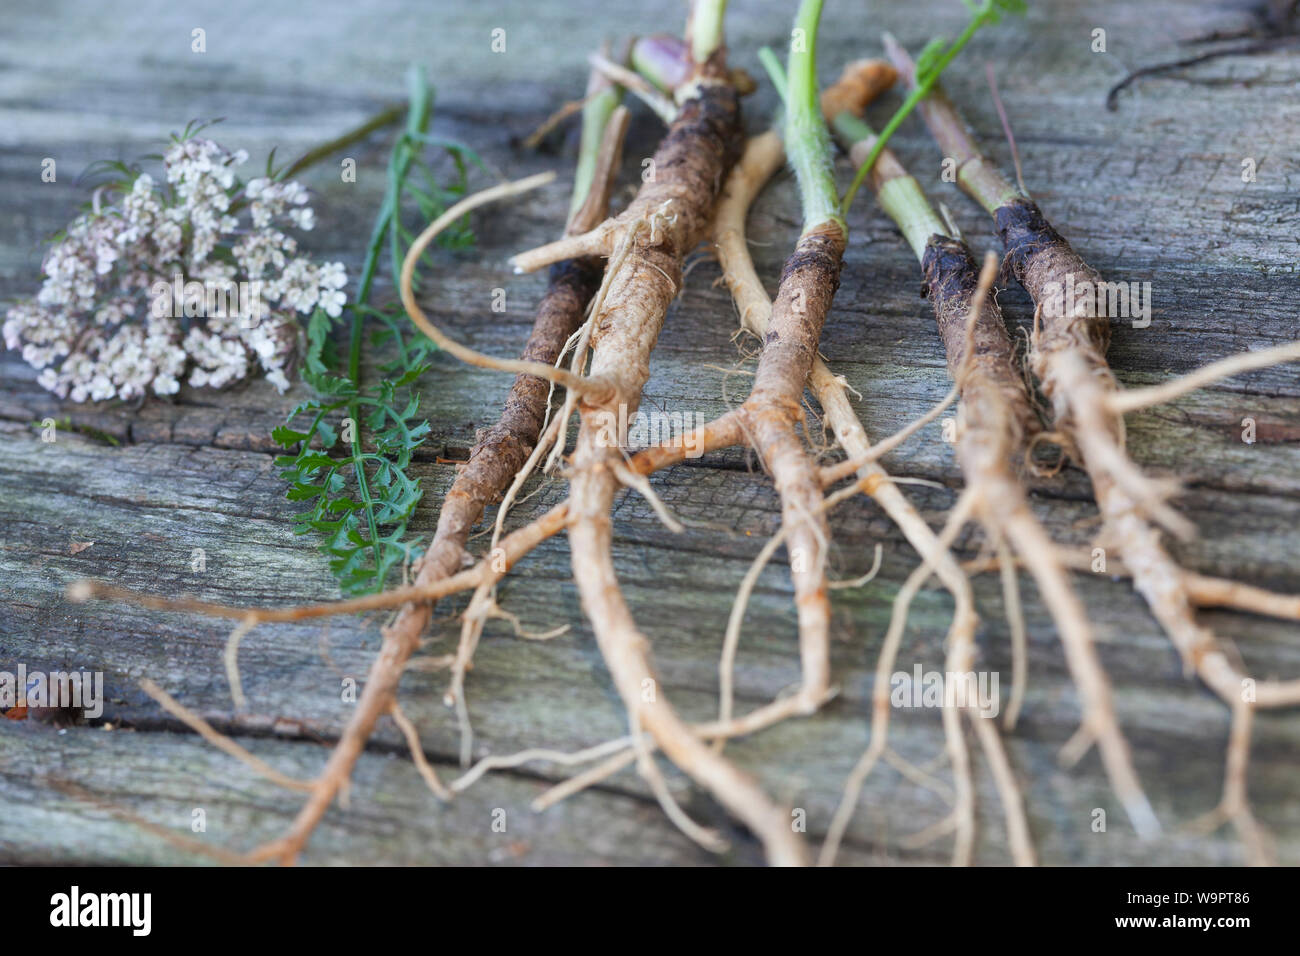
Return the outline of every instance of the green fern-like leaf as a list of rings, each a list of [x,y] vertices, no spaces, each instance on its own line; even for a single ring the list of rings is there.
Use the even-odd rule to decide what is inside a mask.
[[[439,215],[466,192],[470,167],[484,167],[481,159],[467,146],[427,136],[432,91],[418,71],[411,74],[407,126],[393,145],[385,200],[372,230],[355,301],[344,310],[352,326],[351,345],[345,357],[335,345],[334,334],[341,322],[318,311],[307,321],[302,379],[318,393],[316,398],[298,404],[271,438],[289,453],[275,459],[288,486],[286,498],[310,507],[295,516],[295,531],[316,536],[343,593],[355,594],[380,591],[393,571],[418,558],[422,549],[407,534],[408,523],[424,494],[419,481],[408,474],[413,452],[432,432],[428,421],[420,416],[417,387],[435,347],[424,337],[414,333],[402,307],[378,308],[370,304],[370,290],[386,250],[395,276],[412,239],[402,215],[425,222]],[[360,352],[366,341],[385,355],[377,364],[381,378],[369,383],[359,382]],[[457,223],[440,237],[440,246],[453,250],[467,248],[475,240],[466,223]],[[430,146],[440,149],[452,174],[440,178],[422,153]],[[376,327],[368,337],[361,333],[366,321]]]

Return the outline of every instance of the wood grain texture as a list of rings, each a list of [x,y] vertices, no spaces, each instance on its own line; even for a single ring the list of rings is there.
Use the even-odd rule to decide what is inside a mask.
[[[220,664],[228,628],[216,622],[101,603],[67,605],[62,589],[78,577],[244,604],[334,597],[324,559],[292,530],[268,435],[304,390],[280,396],[263,383],[132,406],[60,404],[14,354],[0,359],[0,669],[77,667],[105,672],[110,730],[0,720],[0,861],[186,863],[194,858],[58,788],[64,779],[187,836],[192,808],[206,808],[209,842],[237,850],[279,833],[299,804],[167,718],[135,685],[146,675],[288,774],[311,775],[347,716],[340,681],[366,674],[381,620],[261,626],[244,640],[240,661],[249,711],[235,713]],[[34,292],[44,237],[65,223],[84,196],[73,180],[92,159],[141,156],[193,117],[225,116],[218,138],[255,154],[294,155],[345,130],[400,94],[404,64],[422,61],[438,89],[434,130],[470,144],[506,177],[554,168],[571,177],[573,134],[528,154],[517,143],[585,82],[584,55],[614,30],[673,28],[638,3],[321,3],[300,19],[261,3],[139,4],[114,9],[55,2],[11,12],[0,47],[0,298]],[[1116,326],[1110,359],[1122,383],[1143,386],[1229,353],[1300,338],[1295,296],[1300,62],[1285,53],[1222,60],[1138,83],[1107,113],[1104,92],[1127,68],[1180,55],[1178,38],[1244,24],[1248,15],[1229,3],[1038,1],[1028,17],[981,34],[945,82],[997,159],[1010,162],[981,64],[994,61],[1032,192],[1056,226],[1108,280],[1151,281],[1155,306],[1149,329]],[[1138,770],[1168,833],[1152,846],[1131,837],[1093,754],[1066,770],[1055,759],[1080,716],[1052,625],[1026,583],[1031,675],[1022,723],[1007,741],[1044,863],[1240,863],[1243,855],[1230,830],[1205,838],[1178,828],[1217,801],[1228,725],[1225,708],[1191,679],[1127,582],[1078,574]],[[526,806],[563,769],[541,764],[488,777],[448,807],[437,804],[419,782],[396,727],[385,721],[355,775],[349,809],[333,808],[304,857],[307,863],[754,863],[758,849],[680,777],[672,783],[692,814],[734,836],[732,853],[713,858],[676,833],[632,772],[537,817]],[[1191,569],[1300,592],[1300,381],[1293,366],[1249,374],[1129,419],[1129,446],[1138,463],[1187,482],[1180,504],[1202,534],[1176,551]],[[772,484],[747,455],[731,452],[665,471],[652,484],[689,530],[673,536],[635,495],[616,503],[616,565],[675,702],[692,719],[714,714],[720,642],[735,586],[780,516]],[[502,587],[502,603],[533,629],[572,625],[548,643],[519,641],[501,621],[489,626],[467,686],[479,754],[540,746],[575,749],[625,733],[623,712],[584,623],[562,538],[542,546]],[[859,499],[834,512],[834,574],[861,575],[881,543],[885,562],[876,581],[834,595],[834,673],[843,693],[823,711],[728,748],[778,798],[806,810],[811,838],[824,833],[844,776],[866,744],[870,675],[895,591],[918,559],[871,503]],[[907,245],[865,195],[853,210],[842,284],[821,342],[825,359],[862,395],[858,408],[870,432],[883,438],[948,390],[941,346]],[[561,233],[568,188],[559,184],[474,219],[480,242],[473,254],[441,254],[427,307],[444,328],[476,349],[511,356],[522,346],[545,278],[509,274],[506,257]],[[701,256],[664,328],[643,407],[712,417],[744,396],[731,307],[712,262]],[[426,536],[455,466],[506,394],[511,379],[438,356],[424,386],[434,434],[416,458],[428,493],[412,528]],[[858,863],[945,861],[946,843],[904,851],[899,839],[945,815],[944,799],[884,767],[870,778],[842,859]],[[740,655],[738,706],[762,704],[797,680],[793,599],[783,558],[777,558],[751,602]],[[1300,863],[1300,711],[1258,718],[1250,793],[1284,863]],[[328,164],[308,172],[319,223],[307,247],[355,267],[383,186],[386,139],[356,147],[358,182],[342,183]],[[885,2],[827,4],[821,75],[876,49],[875,32],[888,28],[915,51],[932,31],[955,35],[965,14],[953,0],[917,0],[907,14]],[[1298,627],[1216,611],[1205,615],[1260,677],[1300,676]],[[886,460],[892,472],[940,484],[907,488],[933,525],[953,502],[961,477],[937,423]],[[919,123],[908,122],[893,145],[935,200],[942,200],[978,254],[996,242],[991,222],[939,175],[940,161]],[[785,175],[759,199],[750,220],[755,262],[771,288],[799,230],[795,184]],[[1090,547],[1097,516],[1084,475],[1075,469],[1034,487],[1033,506],[1060,541]],[[413,671],[403,679],[403,705],[445,778],[455,772],[456,723],[441,701],[443,676]],[[757,46],[783,43],[793,9],[774,0],[735,0],[727,22],[734,62],[758,74]],[[950,600],[933,590],[919,597],[899,666],[939,668]],[[982,666],[1010,675],[1008,638],[995,577],[977,578]],[[937,711],[896,711],[890,735],[898,752],[921,764],[943,749]],[[979,863],[1007,861],[1002,820],[991,778],[978,760]],[[625,156],[623,202],[660,133],[652,117],[637,116]],[[440,607],[426,653],[444,654],[458,631],[453,601]],[[548,483],[514,510],[520,522],[560,500],[562,486]],[[761,130],[775,103],[765,89],[745,102],[750,131]],[[1010,322],[1028,325],[1028,299],[1015,287],[999,297]],[[77,428],[45,444],[32,422],[68,416]],[[208,53],[190,53],[190,30],[206,29]],[[1258,420],[1259,442],[1240,441],[1244,416]],[[45,156],[58,159],[58,182],[39,181]],[[1093,28],[1107,30],[1108,54],[1090,52]],[[1094,807],[1108,809],[1108,833],[1091,832]],[[493,288],[507,289],[507,312],[490,311]],[[508,31],[504,55],[489,49],[494,27]],[[1244,157],[1257,161],[1257,182],[1240,182]],[[190,571],[192,549],[202,547],[207,571]],[[491,830],[494,809],[506,810],[507,833]]]

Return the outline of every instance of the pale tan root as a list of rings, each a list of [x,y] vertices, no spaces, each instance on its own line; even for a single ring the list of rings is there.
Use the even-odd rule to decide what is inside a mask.
[[[909,576],[895,597],[889,626],[878,657],[873,684],[870,742],[849,775],[819,854],[818,866],[832,866],[839,846],[851,820],[866,780],[886,749],[891,706],[889,698],[890,681],[904,633],[911,600],[935,570],[939,556],[945,554],[974,510],[976,503],[973,495],[965,490],[952,508],[946,526],[937,537],[935,547],[925,554],[921,563]],[[973,631],[974,621],[959,621],[954,617],[949,640],[950,647],[957,643],[950,636],[968,625]]]
[[[792,830],[789,816],[771,803],[752,780],[703,744],[669,706],[650,662],[648,643],[635,625],[620,593],[611,558],[612,546],[609,513],[617,482],[589,435],[580,435],[572,489],[575,513],[570,535],[574,558],[574,572],[599,645],[622,698],[638,725],[648,731],[665,754],[683,771],[709,788],[763,843],[771,863],[794,866],[804,861],[803,848]]]
[[[1069,393],[1079,443],[1108,532],[1124,560],[1124,565],[1191,673],[1195,672],[1229,706],[1235,708],[1249,689],[1254,693],[1253,705],[1268,708],[1300,704],[1300,680],[1254,682],[1224,654],[1212,632],[1195,622],[1193,589],[1199,587],[1204,600],[1259,610],[1289,618],[1300,601],[1245,586],[1184,572],[1163,547],[1156,530],[1144,518],[1139,504],[1129,497],[1103,465],[1094,465],[1088,453],[1104,446],[1119,427],[1106,410],[1114,393],[1103,378],[1088,374],[1084,360],[1068,352],[1044,357],[1056,387],[1077,390]],[[1261,351],[1225,361],[1226,375],[1241,369],[1237,360],[1267,354]]]
[[[144,677],[138,682],[141,689],[164,709],[208,742],[229,755],[234,757],[265,778],[282,787],[303,792],[311,789],[312,782],[290,777],[278,771],[214,728],[205,720],[175,700],[153,681]]]
[[[955,789],[933,773],[949,761],[949,754],[946,747],[924,765],[915,764],[890,747],[886,747],[882,753],[882,759],[905,779],[938,795],[950,807],[956,806],[957,796]],[[949,813],[948,819],[954,819],[953,814]]]
[[[1154,480],[1145,475],[1125,453],[1122,418],[1105,415],[1105,398],[1116,387],[1105,361],[1083,347],[1045,351],[1035,344],[1032,359],[1043,383],[1044,390],[1057,406],[1056,414],[1059,420],[1064,412],[1069,418],[1061,430],[1076,446],[1090,474],[1105,474],[1107,485],[1116,486],[1129,499],[1142,517],[1148,517],[1184,539],[1193,538],[1195,528],[1166,501],[1178,488],[1175,482]],[[1062,390],[1080,388],[1079,396]],[[1042,342],[1041,337],[1035,335],[1034,342]],[[1056,403],[1067,402],[1063,409]]]
[[[1205,608],[1228,608],[1285,620],[1300,620],[1300,596],[1275,592],[1239,582],[1180,569],[1187,598],[1193,606]],[[1058,551],[1058,559],[1063,566],[1081,572],[1100,573],[1110,577],[1133,577],[1122,561],[1108,557],[1104,572],[1093,570],[1094,559],[1090,554],[1062,549]],[[1000,569],[999,558],[976,558],[962,563],[963,570],[972,575]],[[1025,563],[1011,556],[1014,566],[1023,568]]]
[[[416,301],[413,289],[414,271],[428,245],[445,229],[481,205],[544,185],[555,178],[552,171],[510,183],[506,183],[479,192],[455,204],[436,220],[428,225],[412,243],[403,262],[399,283],[402,305],[414,324],[441,348],[467,364],[502,371],[536,376],[582,394],[589,392],[607,393],[609,386],[542,362],[491,357],[453,340],[432,323]],[[578,252],[557,259],[584,258],[588,253]]]
[[[994,724],[989,720],[974,712],[968,712],[969,718],[981,743],[1004,808],[1004,815],[1013,862],[1018,866],[1036,866],[1036,856],[1025,813],[1023,797],[999,735]]]
[[[1171,381],[1145,388],[1116,389],[1106,397],[1105,408],[1113,414],[1123,414],[1170,401],[1175,398],[1241,372],[1269,367],[1300,359],[1300,341],[1269,348],[1240,354],[1217,361]]]
[[[1206,833],[1212,832],[1225,823],[1232,822],[1246,849],[1248,862],[1253,865],[1270,866],[1276,864],[1271,837],[1252,814],[1247,795],[1251,732],[1255,709],[1243,701],[1233,705],[1229,744],[1227,750],[1223,794],[1218,806],[1190,824],[1189,829]]]
[[[864,438],[862,451],[843,461],[832,465],[824,466],[821,470],[821,481],[824,487],[828,487],[845,478],[858,472],[864,467],[873,463],[903,443],[923,427],[932,422],[960,397],[958,389],[954,387],[945,397],[922,416],[914,420],[894,434],[874,444],[866,444]]]
[[[603,410],[585,406],[572,468],[571,498],[575,512],[570,532],[575,576],[604,657],[636,728],[644,728],[657,746],[682,770],[705,785],[761,839],[770,861],[780,864],[803,863],[803,849],[786,815],[771,803],[752,780],[710,750],[668,705],[652,669],[646,640],[637,629],[622,598],[612,566],[610,508],[619,484],[617,469],[622,468],[621,451],[602,442]],[[627,301],[630,305],[604,328],[604,336],[593,352],[592,373],[607,365],[628,377],[619,399],[632,414],[648,371],[644,360],[662,322],[663,309],[675,292],[675,282],[658,289],[663,305],[634,315],[642,299],[611,293],[611,301]],[[714,425],[714,441],[729,441],[739,436],[739,427],[734,418]],[[639,766],[663,802],[664,794],[646,753],[640,754]],[[657,283],[663,272],[640,269],[635,273],[643,286]],[[655,458],[682,452],[693,444],[683,440],[676,449],[663,449]],[[687,831],[697,840],[703,835],[693,828]]]
[[[597,784],[615,775],[634,763],[637,758],[636,751],[629,745],[625,751],[608,758],[603,762],[552,787],[535,799],[530,805],[531,811],[540,813],[569,797],[589,787]]]
[[[761,396],[757,396],[757,404],[742,406],[747,432],[772,476],[782,502],[782,524],[790,530],[786,536],[787,549],[791,557],[791,576],[795,594],[801,680],[798,696],[805,714],[812,714],[826,699],[830,690],[830,608],[826,572],[829,530],[820,507],[823,497],[815,466],[788,417],[750,411],[763,405]]]
[[[247,705],[247,701],[242,689],[242,685],[238,669],[237,657],[240,644],[242,640],[257,624],[257,620],[252,618],[245,618],[232,631],[227,640],[223,654],[223,659],[233,703],[236,709],[244,709]]]
[[[754,198],[785,161],[781,136],[773,129],[750,140],[741,159],[730,176],[714,217],[713,238],[724,276],[745,328],[761,340],[768,333],[773,305],[755,271],[745,236],[745,222]],[[852,459],[863,458],[839,477],[856,472],[867,484],[867,489],[918,550],[932,547],[936,536],[880,466],[864,459],[870,447],[866,432],[848,400],[846,387],[819,358],[815,358],[809,381],[825,413],[827,423]],[[731,706],[731,676],[744,605],[766,558],[776,547],[770,541],[745,577],[733,608],[720,669],[723,687],[720,720],[729,718]],[[963,610],[969,610],[971,598],[969,582],[949,554],[941,556],[936,570]],[[807,696],[817,691],[817,684],[806,680],[803,693]],[[823,470],[822,486],[832,483],[828,478]],[[808,703],[816,706],[816,699],[809,696]]]
[[[514,766],[532,759],[547,760],[566,765],[581,763],[613,753],[601,763],[556,785],[534,800],[531,808],[539,812],[586,788],[599,783],[630,765],[637,757],[631,737],[623,737],[571,754],[548,751],[529,751],[503,758],[485,758],[465,776],[476,779],[484,772],[496,766]],[[801,705],[797,698],[784,697],[758,708],[741,717],[726,721],[714,721],[691,726],[691,731],[704,740],[729,739],[758,732],[799,714]],[[646,739],[647,746],[654,746],[653,740]]]
[[[819,357],[814,359],[809,381],[825,413],[826,424],[845,448],[850,460],[839,473],[822,470],[822,486],[856,471],[860,483],[900,528],[919,553],[934,556],[934,570],[955,598],[954,626],[949,637],[950,653],[965,654],[977,625],[969,580],[923,519],[875,460],[893,445],[872,449],[866,432],[849,402],[846,388]],[[753,199],[784,161],[783,144],[774,130],[752,139],[729,180],[715,217],[714,242],[726,281],[746,329],[762,340],[769,330],[773,306],[756,274],[745,238],[745,219]],[[960,797],[955,813],[959,834],[954,850],[955,862],[968,863],[973,842],[973,795],[968,758],[959,723],[945,714],[945,729]],[[730,716],[731,674],[744,606],[763,564],[774,549],[775,538],[762,551],[747,574],[733,608],[720,667],[723,686],[721,720]],[[892,70],[880,64],[855,64],[858,74],[887,77],[884,81],[870,80],[868,92],[854,90],[845,103],[859,95],[868,102],[879,90],[893,82]],[[896,437],[898,443],[927,422],[923,419]],[[839,107],[860,111],[862,102]],[[846,77],[854,74],[852,67],[844,72]]]
[[[395,698],[390,706],[390,715],[405,738],[415,766],[431,792],[442,801],[449,801],[452,795],[441,782],[436,772],[425,756],[417,730],[412,722],[407,718]]]
[[[511,261],[516,273],[529,273],[561,261],[577,258],[608,257],[619,241],[622,225],[618,219],[610,219],[586,233],[575,236],[568,236],[512,257]]]
[[[541,542],[563,529],[567,519],[568,501],[555,506],[539,518],[503,539],[498,556],[486,558],[473,566],[450,576],[352,599],[318,604],[283,607],[237,607],[185,598],[167,598],[114,586],[100,581],[83,579],[70,585],[67,594],[69,600],[78,603],[93,599],[116,600],[154,610],[187,612],[254,623],[286,622],[393,608],[417,601],[432,601],[473,588],[486,581],[498,579]],[[493,569],[494,564],[504,568],[501,572]]]
[[[647,783],[668,818],[689,838],[707,850],[717,853],[725,852],[729,845],[716,831],[700,826],[685,813],[672,795],[662,774],[653,756],[652,747],[645,740],[639,729],[637,712],[633,711],[631,719],[633,748],[636,755],[638,773]]]
[[[1008,730],[1014,729],[1025,697],[1027,678],[1027,636],[1014,560],[1004,541],[999,539],[997,545],[997,560],[1003,591],[1005,612],[1011,635],[1012,657],[1012,687],[1004,717],[1004,727]]]
[[[972,863],[975,837],[975,809],[974,786],[969,755],[964,735],[961,710],[965,709],[973,721],[983,719],[970,708],[959,708],[944,706],[941,710],[947,749],[953,771],[955,802],[951,816],[954,828],[953,866],[968,866]],[[945,672],[949,674],[964,674],[973,672],[975,663],[974,642],[974,621],[967,627],[959,627],[956,618],[948,640]],[[940,554],[948,554],[945,548]]]
[[[1118,400],[1112,377],[1089,373],[1090,362],[1081,354],[1068,349],[1042,355],[1042,367],[1054,389],[1078,389],[1067,392],[1074,436],[1090,476],[1108,536],[1121,555],[1134,583],[1182,658],[1188,673],[1194,673],[1232,709],[1232,740],[1228,756],[1229,779],[1225,783],[1225,796],[1216,813],[1231,815],[1251,859],[1257,862],[1270,858],[1267,836],[1255,821],[1245,797],[1245,770],[1248,758],[1249,711],[1253,709],[1292,706],[1300,702],[1300,681],[1254,681],[1226,655],[1212,631],[1197,623],[1192,585],[1199,577],[1183,571],[1162,545],[1158,531],[1147,521],[1144,504],[1132,497],[1112,466],[1116,455],[1136,471],[1115,438],[1123,426],[1111,407],[1126,405]],[[1231,582],[1199,579],[1204,592],[1250,605],[1252,610],[1289,611],[1287,599],[1264,592],[1234,587]],[[1268,350],[1226,360],[1210,375],[1191,374],[1170,388],[1158,387],[1147,394],[1151,401],[1162,400],[1211,380],[1256,365],[1254,360],[1279,350]],[[1239,786],[1231,777],[1240,774]]]
[[[725,722],[731,720],[734,702],[734,666],[746,607],[763,569],[784,540],[784,532],[769,538],[751,564],[743,578],[735,596],[729,616],[719,663],[719,721]],[[720,754],[726,738],[719,737],[715,743],[715,748]]]
[[[1184,585],[1189,598],[1197,607],[1218,607],[1231,608],[1283,619],[1300,620],[1300,596],[1280,594],[1239,582],[1183,571]]]
[[[632,746],[631,736],[625,736],[573,753],[542,748],[532,748],[509,755],[484,757],[471,768],[450,784],[450,789],[457,793],[466,790],[484,775],[494,770],[514,768],[532,762],[547,762],[567,766],[584,763],[625,751]]]
[[[848,580],[834,580],[829,582],[829,586],[832,590],[851,589],[857,589],[874,580],[878,575],[883,563],[883,545],[877,541],[875,546],[872,566],[863,574],[856,578]]]

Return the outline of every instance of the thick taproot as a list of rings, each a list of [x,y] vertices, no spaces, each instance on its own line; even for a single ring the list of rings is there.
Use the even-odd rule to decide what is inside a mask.
[[[770,403],[797,408],[816,355],[821,332],[839,284],[846,238],[838,224],[829,223],[821,228],[802,236],[784,265],[768,331],[765,335],[751,399],[754,404]]]
[[[479,438],[448,492],[441,509],[433,542],[422,564],[435,578],[451,575],[460,569],[465,543],[487,504],[502,494],[530,456],[543,427],[550,385],[536,376],[520,374],[513,383],[498,421]],[[537,309],[534,325],[522,357],[550,365],[556,362],[566,341],[582,323],[586,307],[601,282],[601,264],[587,259],[558,263],[552,268],[548,288]]]
[[[642,223],[630,253],[604,295],[605,308],[596,317],[591,342],[593,353],[589,376],[612,383],[611,394],[583,397],[612,411],[625,404],[629,416],[634,413],[649,372],[648,361],[668,308],[680,290],[682,260],[706,236],[715,202],[727,173],[739,157],[742,144],[738,95],[731,85],[706,78],[682,104],[679,113],[651,160],[637,196],[617,221],[630,227]]]
[[[998,207],[995,212],[995,223],[1006,253],[1005,266],[1025,288],[1041,311],[1039,350],[1051,352],[1062,348],[1085,346],[1100,356],[1105,354],[1110,340],[1109,319],[1099,304],[1097,296],[1101,280],[1099,273],[1086,263],[1044,217],[1037,205],[1029,199],[1019,198]]]
[[[1009,423],[1015,430],[1011,448],[1018,447],[1022,440],[1039,428],[1017,360],[1015,350],[991,291],[979,305],[979,312],[971,333],[972,356],[966,360],[967,321],[979,282],[979,267],[965,242],[936,234],[928,241],[922,262],[925,277],[922,293],[930,299],[946,355],[950,373],[956,381],[964,366],[963,398],[971,405],[975,390],[996,389],[1012,419]]]

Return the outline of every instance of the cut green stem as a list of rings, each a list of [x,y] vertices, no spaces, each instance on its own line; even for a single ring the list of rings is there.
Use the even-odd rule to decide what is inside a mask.
[[[727,0],[693,0],[688,26],[693,62],[698,65],[704,63],[723,45],[723,23]]]
[[[882,148],[878,152],[878,160],[873,162],[873,181],[880,204],[901,230],[917,258],[922,260],[929,238],[934,235],[948,236],[948,232],[915,179],[909,175],[888,149]],[[850,113],[842,112],[836,116],[833,125],[837,136],[855,161],[870,153],[878,142],[878,138],[868,124]]]
[[[957,40],[928,62],[922,76],[913,76],[916,84],[905,101],[886,124],[873,146],[862,160],[855,176],[842,202],[841,211],[846,213],[855,195],[886,144],[905,119],[926,95],[946,68],[980,28],[988,24],[996,22],[999,17],[999,7],[1019,11],[1024,5],[1010,3],[1005,0],[983,0],[979,7],[973,8],[972,18]]]
[[[797,176],[801,194],[804,235],[834,222],[847,237],[845,221],[839,210],[833,172],[831,142],[819,102],[816,75],[816,39],[823,2],[819,0],[802,0],[790,46],[786,102],[785,143],[788,159]]]
[[[1008,180],[981,152],[977,143],[939,83],[936,79],[918,101],[918,108],[945,158],[953,160],[958,184],[992,216],[1000,206],[1026,195]],[[887,56],[912,91],[918,90],[915,64],[907,53],[890,34],[883,37]]]
[[[570,221],[577,215],[587,200],[598,166],[604,132],[614,111],[620,104],[622,97],[622,88],[608,79],[597,70],[593,70],[588,88],[588,95],[582,110],[582,124],[579,149],[569,214]]]

